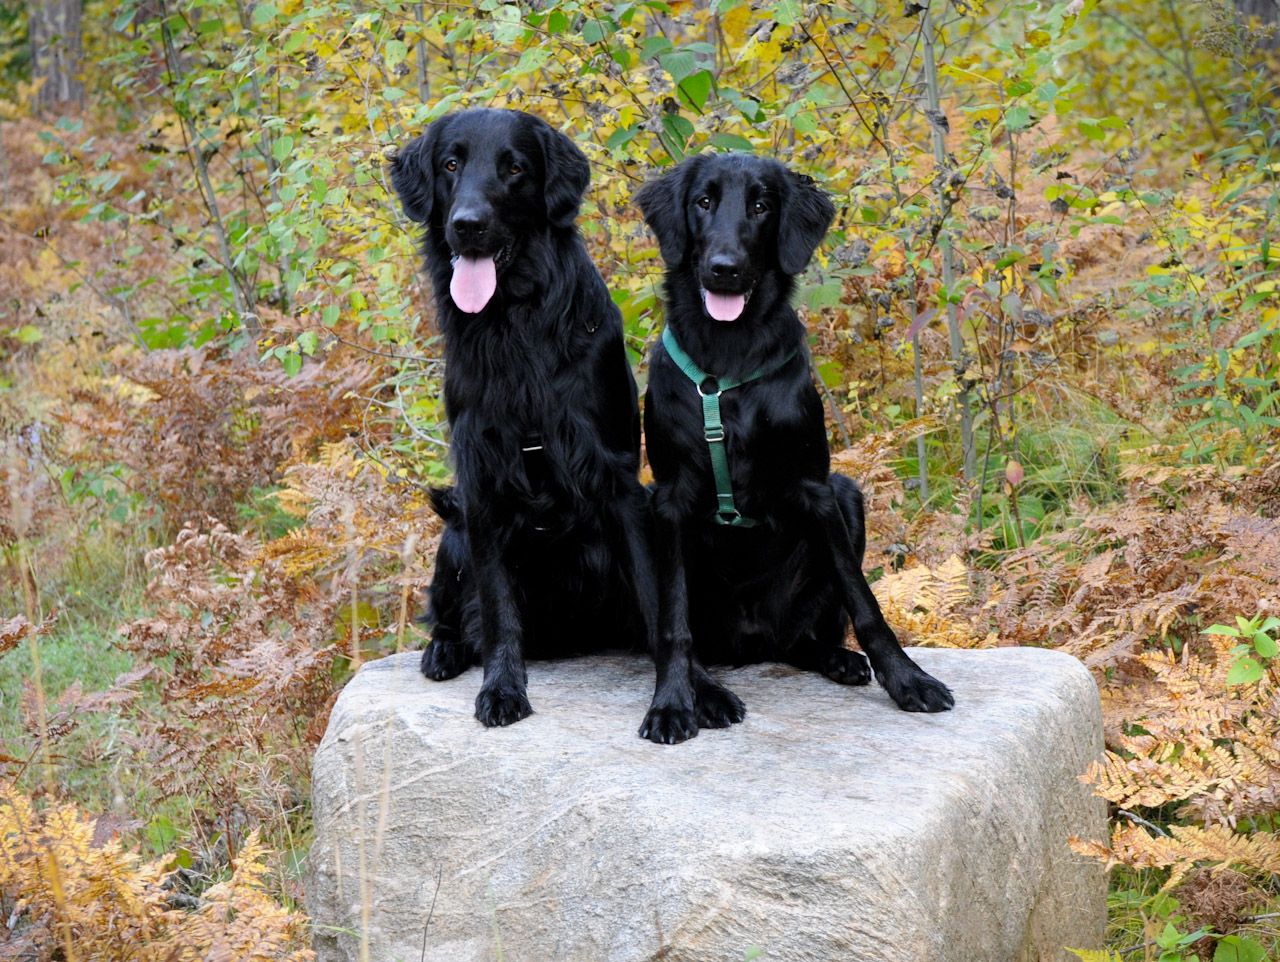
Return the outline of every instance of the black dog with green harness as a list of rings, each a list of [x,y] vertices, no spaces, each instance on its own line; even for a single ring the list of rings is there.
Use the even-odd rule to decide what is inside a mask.
[[[700,727],[724,727],[745,717],[742,701],[713,679],[703,665],[782,661],[854,686],[871,680],[866,657],[843,647],[848,618],[878,680],[903,710],[937,712],[953,707],[951,691],[912,662],[885,621],[861,569],[865,546],[863,495],[852,480],[832,474],[822,401],[809,373],[804,330],[789,302],[795,283],[836,213],[828,197],[812,183],[775,161],[741,154],[697,155],[640,190],[635,200],[658,239],[666,266],[666,330],[652,357],[645,406],[645,437],[653,473],[654,548],[660,584],[660,636],[655,656],[657,680],[653,702],[639,733],[654,742],[675,743],[696,735]]]

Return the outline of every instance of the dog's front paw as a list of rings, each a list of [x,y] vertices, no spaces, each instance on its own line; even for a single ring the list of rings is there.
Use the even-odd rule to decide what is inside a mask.
[[[533,711],[524,690],[482,687],[476,699],[475,717],[487,727],[496,727],[510,725],[530,715]]]
[[[933,713],[950,710],[954,705],[954,697],[948,687],[919,668],[912,663],[909,670],[898,669],[881,679],[881,683],[898,707],[905,711]]]
[[[424,650],[421,663],[421,671],[427,678],[437,681],[442,681],[455,677],[468,668],[473,660],[467,646],[459,642],[432,640]]]
[[[862,653],[841,648],[833,649],[825,659],[825,663],[821,670],[830,679],[840,684],[856,686],[865,685],[871,680],[872,674],[867,658]]]
[[[697,714],[692,706],[653,706],[647,713],[639,731],[641,737],[659,744],[675,744],[696,736],[699,730]]]
[[[695,701],[698,723],[701,727],[714,728],[725,728],[732,724],[741,722],[745,717],[746,711],[743,702],[730,690],[716,682],[708,679],[695,687]]]

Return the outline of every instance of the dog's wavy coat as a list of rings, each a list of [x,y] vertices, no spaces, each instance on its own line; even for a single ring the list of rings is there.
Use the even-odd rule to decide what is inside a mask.
[[[795,283],[836,214],[830,200],[810,181],[772,160],[739,154],[697,155],[641,189],[635,199],[659,242],[666,269],[666,324],[680,363],[663,344],[654,350],[645,402],[645,438],[653,473],[654,546],[661,598],[656,691],[640,734],[658,742],[676,742],[697,734],[700,726],[723,727],[744,717],[742,702],[711,679],[702,664],[784,661],[854,686],[871,680],[866,658],[843,647],[848,617],[879,681],[902,710],[936,712],[953,707],[951,691],[912,662],[890,629],[861,570],[865,546],[862,493],[851,479],[831,474],[823,407],[808,366],[804,330],[789,302]],[[739,380],[742,384],[720,392],[719,411],[735,518],[718,499],[702,396]]]
[[[571,140],[534,116],[514,111],[481,109],[446,115],[398,152],[391,164],[392,183],[409,218],[426,226],[422,248],[434,288],[445,347],[444,393],[455,469],[455,487],[434,494],[446,526],[428,599],[433,639],[424,652],[421,670],[436,681],[452,677],[479,660],[485,669],[475,714],[486,726],[506,725],[529,715],[524,657],[558,657],[597,649],[650,643],[656,591],[645,539],[647,495],[637,480],[640,432],[636,385],[624,347],[621,318],[573,223],[589,178],[588,162]]]

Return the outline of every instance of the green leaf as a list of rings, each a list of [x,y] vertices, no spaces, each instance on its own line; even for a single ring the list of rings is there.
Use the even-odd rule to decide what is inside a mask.
[[[819,365],[818,370],[819,376],[824,383],[829,387],[839,387],[843,382],[843,366],[836,362],[830,361]]]
[[[512,72],[516,76],[522,76],[539,69],[551,59],[552,51],[545,46],[529,47],[524,51]]]
[[[272,148],[272,155],[281,165],[289,157],[294,148],[294,138],[290,135],[285,135],[274,141]]]
[[[807,285],[803,291],[803,300],[807,308],[815,312],[819,311],[824,308],[831,308],[839,306],[843,293],[843,285],[841,279],[837,277],[831,277],[819,284]]]
[[[754,147],[750,141],[740,135],[724,132],[718,132],[709,137],[711,145],[724,150],[753,152]]]
[[[393,70],[406,59],[408,51],[407,45],[402,41],[398,39],[392,39],[388,41],[384,50],[384,57],[387,68]]]
[[[1214,953],[1213,962],[1263,962],[1266,956],[1264,948],[1252,939],[1232,935],[1223,937],[1219,940]]]
[[[750,97],[746,97],[738,100],[733,101],[736,107],[747,121],[751,123],[761,123],[765,118],[765,114],[760,102]]]
[[[645,39],[640,49],[640,59],[648,60],[672,50],[674,46],[669,39],[661,35],[657,35]]]
[[[1029,108],[1017,106],[1009,108],[1005,115],[1005,125],[1006,129],[1012,132],[1020,131],[1026,129],[1030,124],[1030,112]]]
[[[690,105],[700,111],[704,108],[712,88],[713,80],[711,73],[706,70],[701,70],[685,78],[679,85],[679,91]]]
[[[1172,922],[1166,922],[1166,926],[1161,933],[1157,935],[1155,940],[1160,948],[1170,948],[1175,947],[1180,944],[1181,933],[1177,929]]]
[[[611,149],[622,147],[634,139],[641,129],[641,125],[638,123],[625,128],[620,128],[612,133],[608,138],[606,142],[606,146]]]
[[[322,310],[322,320],[325,325],[330,327],[337,323],[339,316],[339,307],[335,304],[329,304]]]
[[[1055,300],[1059,297],[1056,281],[1053,277],[1040,275],[1035,278],[1037,285],[1046,295]]]
[[[674,82],[678,84],[695,72],[698,68],[697,60],[694,54],[686,51],[672,51],[658,55],[659,62],[663,68],[672,78]]]
[[[34,344],[42,340],[43,334],[40,329],[32,325],[25,325],[14,330],[11,335],[21,344],[26,345]]]
[[[313,356],[318,346],[318,335],[313,331],[306,331],[301,334],[297,340],[300,349],[306,356]]]
[[[1088,121],[1081,121],[1079,124],[1080,130],[1093,140],[1103,140],[1105,137],[1105,133],[1096,122]]]
[[[292,377],[302,370],[302,354],[296,350],[298,344],[286,344],[274,349],[273,353],[284,369],[284,373]]]
[[[474,35],[477,21],[470,18],[462,18],[456,21],[456,26],[444,37],[445,43],[452,44],[461,43],[471,39]],[[437,104],[442,114],[447,111],[451,105],[448,101],[442,98]]]
[[[1215,624],[1206,629],[1201,632],[1202,634],[1221,635],[1225,635],[1233,637],[1241,637],[1241,633],[1238,629],[1228,626]]]
[[[664,114],[662,120],[664,128],[681,149],[695,133],[693,124],[687,119],[677,114]]]
[[[1266,632],[1258,631],[1253,634],[1253,645],[1258,654],[1265,658],[1269,659],[1275,657],[1280,648],[1275,641]]]
[[[153,819],[146,829],[147,838],[156,854],[166,853],[179,832],[170,819],[162,815]]]
[[[1264,674],[1262,666],[1256,661],[1250,658],[1244,657],[1232,664],[1227,676],[1227,684],[1232,685],[1252,684],[1260,680]]]
[[[794,26],[800,19],[803,6],[795,0],[782,0],[773,6],[772,14],[774,21],[783,26]]]
[[[605,30],[603,26],[599,21],[589,20],[584,25],[582,31],[583,41],[589,45],[599,43],[605,37]]]

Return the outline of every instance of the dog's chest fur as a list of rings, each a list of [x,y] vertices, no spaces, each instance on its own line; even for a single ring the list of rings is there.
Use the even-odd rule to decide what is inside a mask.
[[[719,405],[735,499],[742,514],[758,520],[786,513],[795,485],[803,479],[825,479],[830,466],[820,399],[808,375],[803,355],[798,355],[777,372],[722,393]],[[656,479],[700,507],[692,514],[709,514],[715,502],[715,483],[705,431],[701,398],[691,382],[664,351],[654,362],[645,416],[660,422],[649,433],[649,452]]]
[[[445,397],[456,449],[479,449],[481,457],[460,459],[459,469],[481,480],[493,481],[519,472],[528,459],[523,449],[539,444],[549,451],[559,448],[580,419],[574,407],[581,392],[575,364],[568,355],[573,343],[560,343],[527,308],[517,308],[497,319],[472,320],[447,338]],[[450,374],[465,369],[465,377]]]

